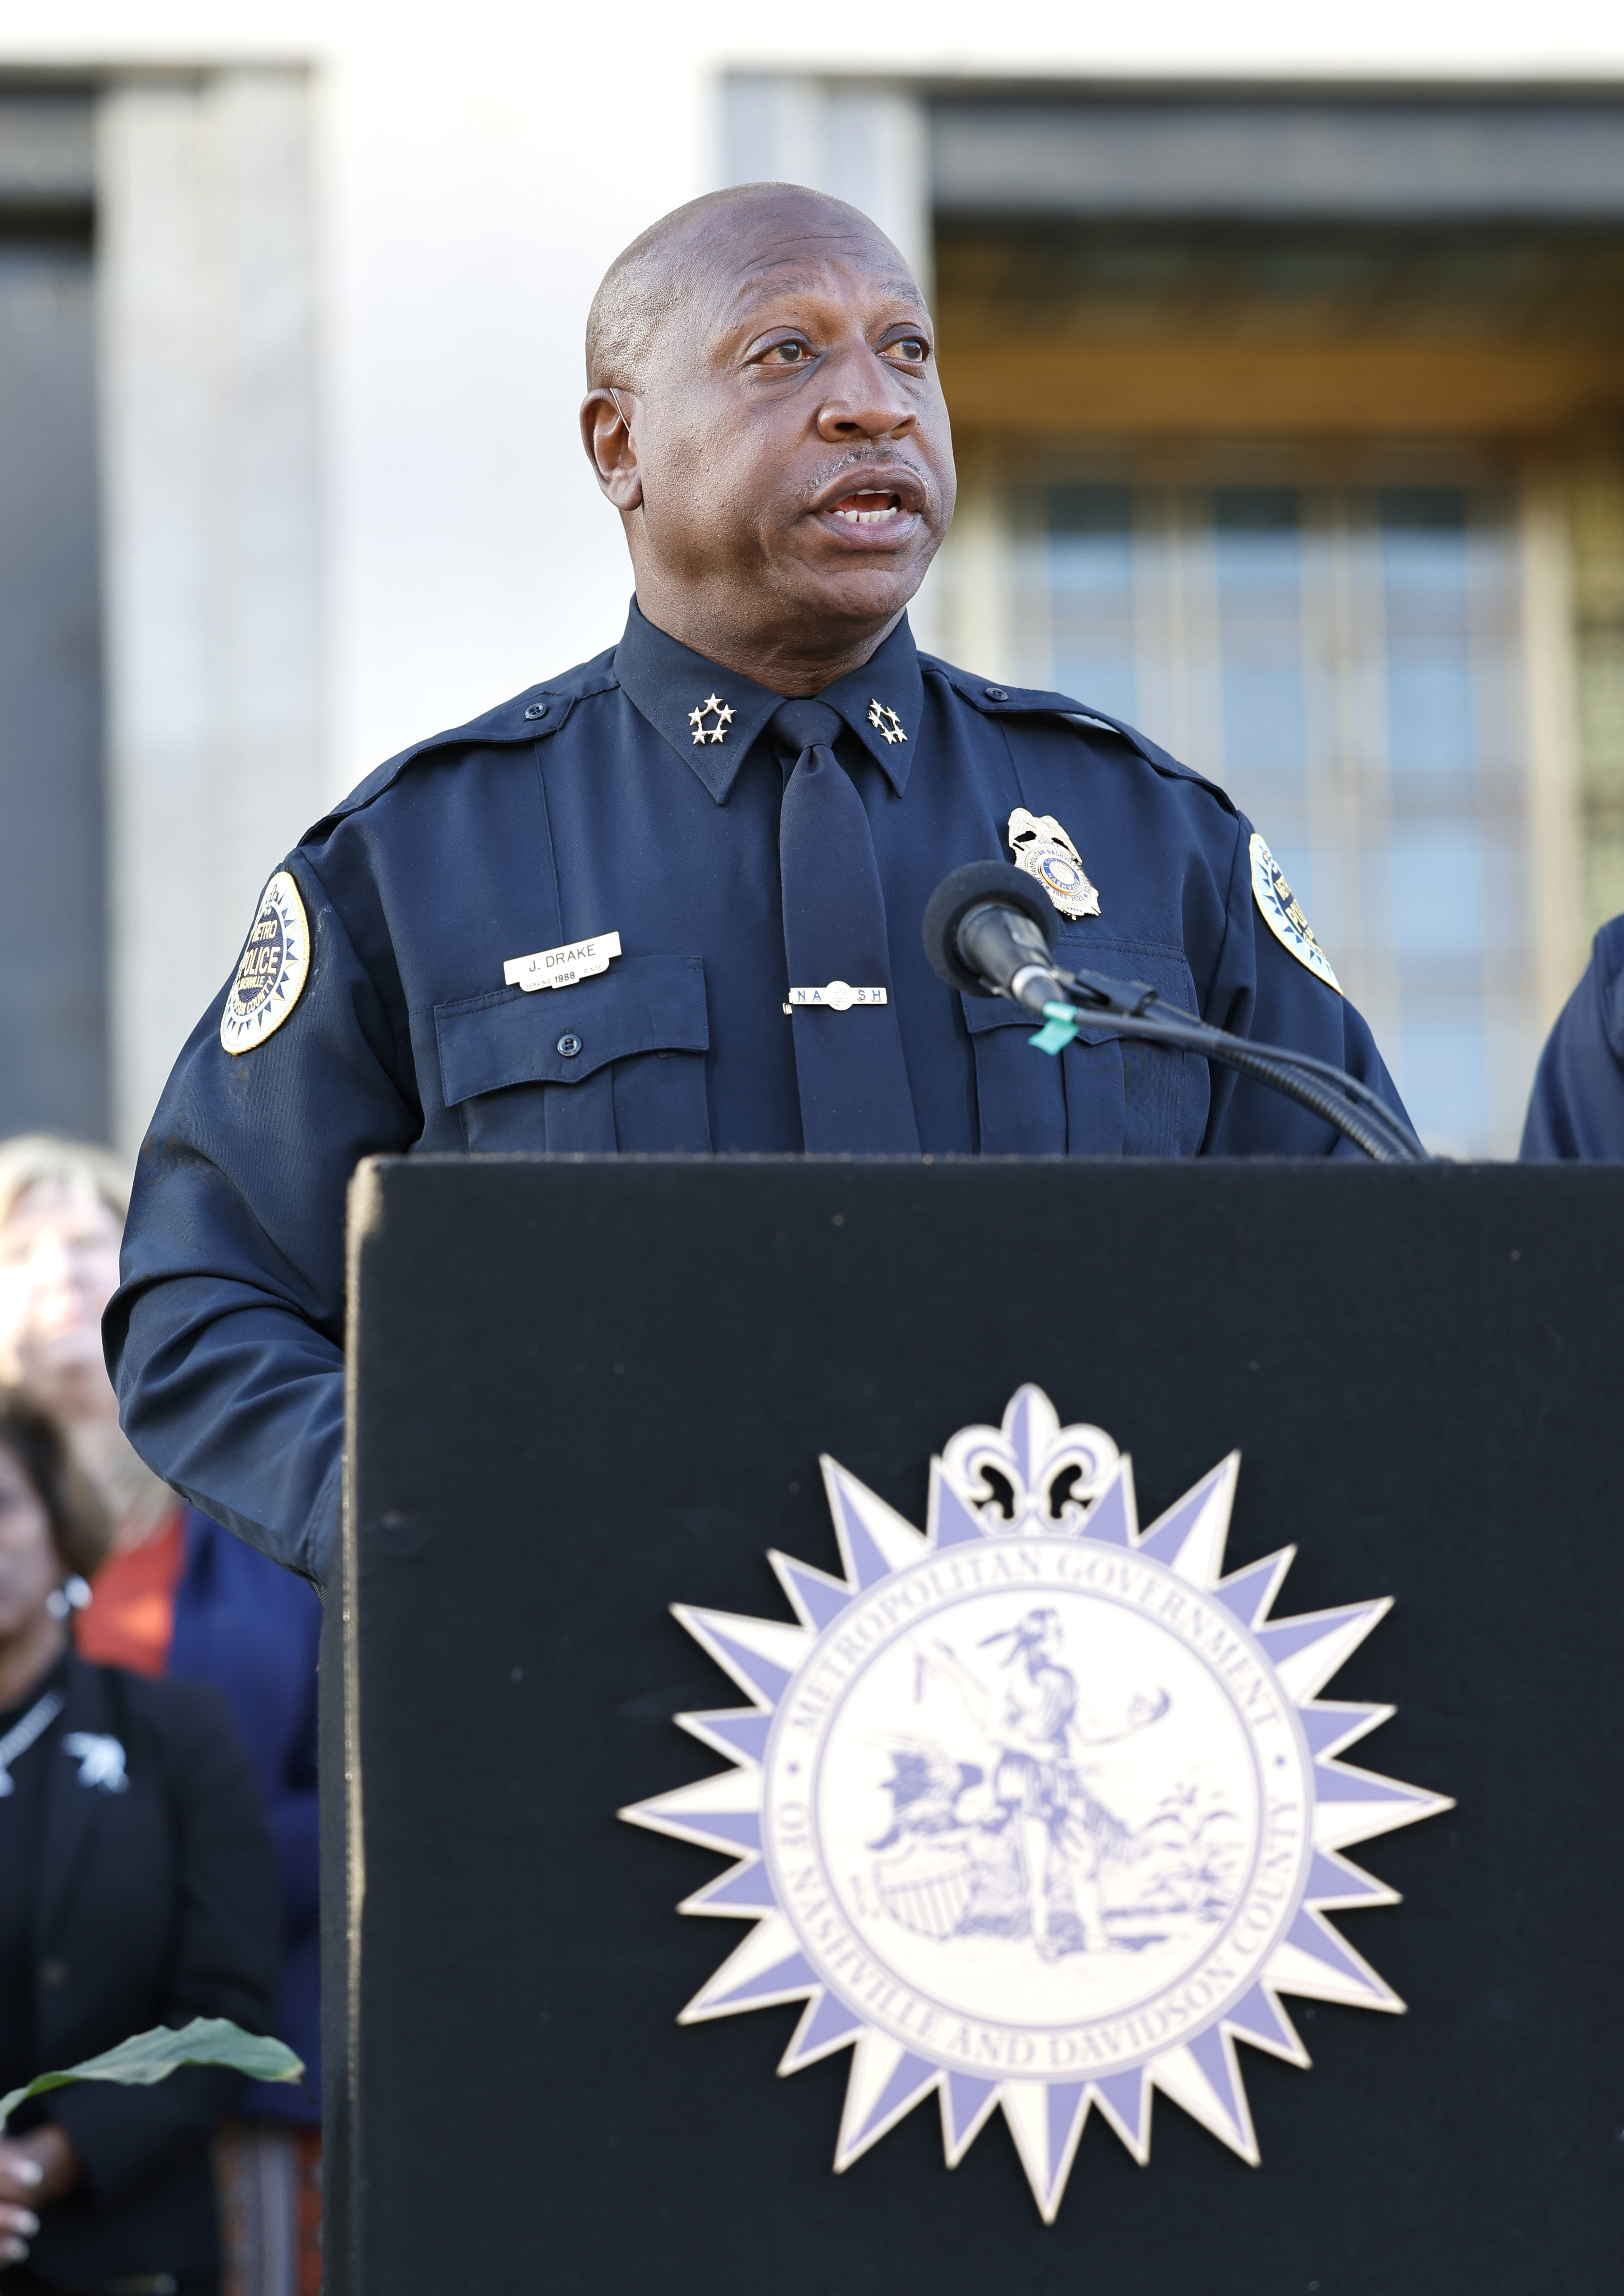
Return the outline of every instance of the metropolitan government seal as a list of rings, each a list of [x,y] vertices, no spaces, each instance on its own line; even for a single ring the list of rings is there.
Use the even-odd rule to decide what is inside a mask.
[[[1062,1424],[1043,1391],[1026,1386],[996,1427],[964,1429],[934,1463],[923,1534],[831,1459],[823,1463],[844,1576],[772,1554],[796,1624],[677,1607],[677,1616],[752,1702],[676,1718],[731,1764],[724,1772],[622,1811],[631,1822],[722,1851],[738,1862],[680,1909],[750,1921],[750,1932],[681,2014],[685,2023],[797,2000],[806,2006],[779,2070],[788,2074],[841,2048],[853,2052],[834,2167],[846,2169],[928,2095],[938,2096],[947,2165],[956,2165],[996,2111],[1006,2118],[1042,2217],[1055,2218],[1087,2114],[1095,2109],[1141,2163],[1149,2158],[1152,2093],[1160,2088],[1249,2162],[1259,2158],[1235,2044],[1243,2040],[1301,2067],[1309,2062],[1280,1999],[1286,1993],[1394,2012],[1404,2005],[1325,1919],[1326,1910],[1395,1903],[1394,1894],[1341,1854],[1349,1845],[1452,1806],[1340,1759],[1391,1709],[1323,1701],[1316,1694],[1390,1606],[1378,1600],[1278,1620],[1270,1613],[1294,1550],[1221,1575],[1239,1456],[1224,1461],[1146,1530],[1138,1527],[1130,1464],[1099,1428]]]

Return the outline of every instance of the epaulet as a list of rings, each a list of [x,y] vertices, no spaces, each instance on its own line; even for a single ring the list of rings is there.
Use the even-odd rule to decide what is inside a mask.
[[[939,673],[965,701],[987,717],[1003,718],[1025,715],[1061,716],[1087,729],[1097,728],[1120,738],[1160,774],[1197,785],[1216,799],[1226,811],[1239,817],[1237,809],[1229,795],[1218,785],[1180,761],[1132,726],[1099,709],[1057,692],[1003,686],[923,653],[919,656],[921,668]]]
[[[341,819],[362,809],[385,792],[409,766],[431,753],[450,749],[533,742],[559,732],[576,702],[615,687],[612,648],[598,657],[550,680],[528,688],[462,726],[426,738],[384,761],[305,832],[301,844],[319,836]]]

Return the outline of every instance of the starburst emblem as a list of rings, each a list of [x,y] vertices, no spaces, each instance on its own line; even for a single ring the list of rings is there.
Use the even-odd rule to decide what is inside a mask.
[[[898,713],[874,698],[869,706],[868,721],[882,735],[888,746],[906,742],[907,738]]]
[[[833,2167],[846,2169],[927,2096],[937,2095],[949,2168],[1001,2110],[1046,2222],[1057,2214],[1087,2118],[1095,2110],[1142,2165],[1149,2159],[1152,2095],[1160,2088],[1249,2163],[1259,2158],[1235,2046],[1241,2040],[1302,2068],[1310,2062],[1280,2001],[1288,1994],[1391,2012],[1404,2005],[1325,1917],[1329,1911],[1394,1904],[1396,1894],[1342,1855],[1349,1846],[1453,1806],[1340,1759],[1393,1710],[1322,1700],[1317,1694],[1390,1606],[1382,1599],[1277,1620],[1270,1613],[1295,1549],[1221,1575],[1239,1455],[1224,1461],[1144,1531],[1138,1525],[1130,1463],[1099,1428],[1062,1424],[1042,1390],[1024,1386],[995,1427],[965,1428],[934,1462],[923,1534],[831,1458],[822,1463],[844,1575],[771,1554],[795,1623],[674,1606],[677,1618],[751,1702],[676,1718],[732,1767],[619,1815],[737,1860],[679,1908],[753,1926],[680,2015],[685,2024],[793,2001],[806,2005],[778,2070],[787,2075],[841,2048],[853,2051]]]
[[[688,721],[693,728],[693,740],[695,746],[709,742],[718,746],[724,742],[727,728],[735,715],[734,711],[713,693],[688,714]],[[703,721],[713,713],[717,721],[714,726],[708,728]]]

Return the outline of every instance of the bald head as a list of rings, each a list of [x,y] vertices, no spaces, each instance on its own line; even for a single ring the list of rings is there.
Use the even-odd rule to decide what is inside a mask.
[[[649,226],[614,259],[596,291],[588,317],[585,341],[587,386],[644,390],[658,338],[669,318],[709,311],[763,266],[784,275],[833,244],[861,250],[874,273],[924,307],[906,261],[883,233],[862,211],[833,197],[797,185],[762,182],[711,193],[678,208]]]
[[[601,489],[621,514],[644,615],[713,663],[732,666],[782,694],[814,693],[881,643],[914,594],[951,515],[954,489],[951,448],[929,313],[903,258],[871,220],[846,203],[797,186],[764,183],[709,194],[661,219],[616,258],[598,291],[589,318],[582,439]]]

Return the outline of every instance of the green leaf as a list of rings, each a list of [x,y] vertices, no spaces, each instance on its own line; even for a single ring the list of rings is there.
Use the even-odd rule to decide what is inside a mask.
[[[292,2083],[301,2079],[303,2062],[281,2041],[249,2033],[228,2020],[199,2018],[179,2030],[162,2027],[133,2037],[107,2052],[66,2070],[44,2073],[24,2087],[0,2097],[0,2130],[16,2108],[29,2098],[76,2080],[95,2079],[137,2086],[153,2085],[185,2065],[205,2065],[226,2068],[260,2080]]]

